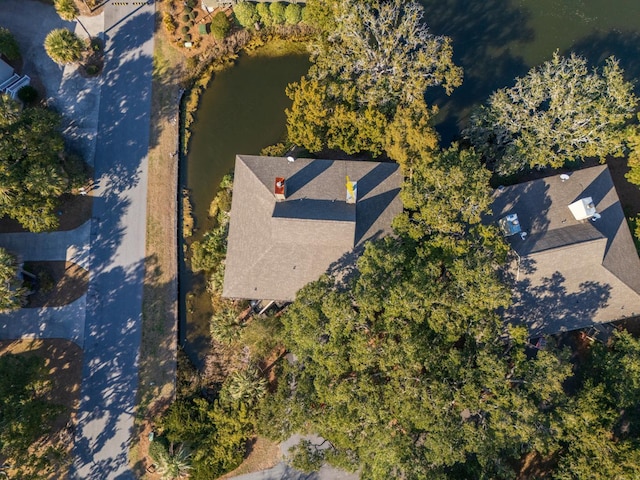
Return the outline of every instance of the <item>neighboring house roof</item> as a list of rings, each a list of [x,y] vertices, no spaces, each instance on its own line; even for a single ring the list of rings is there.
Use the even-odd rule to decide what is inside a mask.
[[[555,333],[640,315],[640,261],[607,166],[598,166],[573,172],[568,177],[559,175],[497,189],[494,196],[492,221],[497,221],[509,214],[517,214],[521,230],[527,234],[523,240],[518,233],[507,238],[519,258],[511,265],[510,275],[514,289],[514,304],[503,314],[508,321],[527,324],[532,334]],[[570,210],[569,206],[589,197],[591,201],[582,202],[588,211],[591,202],[597,213],[595,221],[588,219],[576,220],[575,213],[582,217],[577,206]]]
[[[233,194],[224,280],[223,296],[229,298],[262,299],[281,301],[292,301],[297,291],[306,284],[317,279],[338,261],[368,240],[391,234],[391,220],[403,210],[399,195],[402,178],[397,164],[359,161],[297,159],[292,163],[285,158],[238,155],[236,159]],[[357,183],[357,202],[351,205],[346,202],[346,176]],[[276,177],[284,177],[286,186],[286,199],[278,202],[275,195]]]

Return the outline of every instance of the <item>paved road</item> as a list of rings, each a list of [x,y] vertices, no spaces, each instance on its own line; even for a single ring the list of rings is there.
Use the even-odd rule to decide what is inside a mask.
[[[106,45],[106,61],[102,79],[95,164],[97,187],[90,233],[91,242],[89,263],[90,283],[86,309],[83,377],[71,479],[129,479],[134,477],[128,466],[128,455],[132,432],[138,377],[138,358],[141,335],[141,316],[144,266],[147,172],[154,18],[155,5],[128,1],[126,6],[109,3],[105,6],[104,28]]]

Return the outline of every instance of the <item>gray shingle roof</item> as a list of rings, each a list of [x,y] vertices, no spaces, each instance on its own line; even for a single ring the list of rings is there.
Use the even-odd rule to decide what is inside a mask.
[[[515,304],[504,314],[507,320],[528,325],[532,334],[552,333],[586,327],[595,323],[603,323],[640,314],[640,262],[607,166],[598,166],[573,172],[564,183],[558,175],[495,190],[492,222],[510,213],[517,213],[523,231],[529,233],[524,241],[517,235],[507,239],[519,256],[511,266]],[[576,221],[567,205],[585,197],[591,197],[601,218],[594,222],[589,220]]]
[[[291,164],[286,158],[237,155],[236,160],[223,296],[229,298],[262,299],[282,301],[292,301],[299,289],[326,272],[332,264],[370,239],[390,234],[392,219],[403,210],[399,195],[402,178],[397,164],[359,161],[297,159]],[[286,177],[287,197],[285,201],[277,202],[273,192],[276,177]],[[346,204],[346,176],[357,182],[358,200],[356,204]]]

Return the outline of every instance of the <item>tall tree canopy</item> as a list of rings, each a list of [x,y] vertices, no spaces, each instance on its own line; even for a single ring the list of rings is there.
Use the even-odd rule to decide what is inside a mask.
[[[462,70],[453,63],[452,56],[453,52],[449,37],[431,35],[423,19],[423,9],[417,2],[401,0],[373,0],[364,2],[356,0],[338,0],[328,2],[335,19],[335,28],[320,37],[312,53],[313,66],[310,71],[311,77],[320,80],[327,78],[338,81],[331,86],[337,90],[341,84],[354,89],[354,102],[358,105],[374,105],[381,108],[394,107],[400,103],[407,104],[422,97],[426,89],[433,86],[443,86],[448,93],[461,84]],[[343,92],[331,92],[337,96],[344,96]]]
[[[58,224],[56,212],[57,198],[69,189],[69,177],[63,168],[64,148],[63,140],[59,130],[60,116],[51,110],[40,108],[28,108],[21,110],[16,102],[5,96],[0,96],[0,216],[8,216],[17,220],[26,228],[35,232],[55,229]]]
[[[34,467],[39,465],[41,469],[40,473],[44,473],[47,460],[44,465],[37,462],[41,459],[34,455],[32,446],[39,441],[44,441],[44,437],[50,429],[50,422],[64,409],[60,406],[52,404],[48,398],[51,387],[51,381],[43,358],[25,355],[3,354],[0,358],[0,453],[5,459],[9,459],[12,466],[21,471],[24,466]]]
[[[609,58],[601,71],[595,69],[589,71],[585,58],[573,54],[569,57],[562,57],[556,52],[551,60],[531,70],[525,77],[517,78],[515,86],[496,91],[490,98],[487,104],[473,114],[465,134],[481,153],[490,161],[497,161],[496,170],[502,174],[510,174],[527,167],[536,168],[562,166],[566,161],[581,160],[587,157],[599,157],[603,159],[608,155],[622,155],[624,150],[625,122],[633,116],[638,103],[631,83],[624,80],[623,72],[614,58]]]
[[[388,124],[398,126],[402,121],[395,122],[398,111],[403,118],[407,116],[407,109],[414,105],[411,116],[414,122],[429,122],[434,112],[424,104],[424,93],[429,87],[442,86],[448,94],[461,83],[462,70],[453,64],[450,40],[446,37],[431,35],[423,19],[422,8],[418,3],[399,0],[374,0],[366,2],[351,0],[335,0],[320,2],[311,0],[306,8],[305,19],[317,27],[319,33],[313,47],[312,66],[307,77],[289,86],[287,93],[294,103],[287,112],[289,140],[313,151],[329,148],[338,149],[350,154],[366,150],[376,156],[383,152],[389,140],[385,134]],[[428,138],[437,138],[431,126]]]

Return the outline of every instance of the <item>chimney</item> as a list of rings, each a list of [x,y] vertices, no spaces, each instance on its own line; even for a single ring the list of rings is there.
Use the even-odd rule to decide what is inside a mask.
[[[284,177],[276,177],[275,182],[274,192],[276,200],[279,201],[284,201],[286,198],[286,182]]]
[[[349,177],[347,175],[346,180],[346,186],[347,190],[346,195],[346,203],[349,204],[355,204],[357,200],[357,182],[350,181]]]

